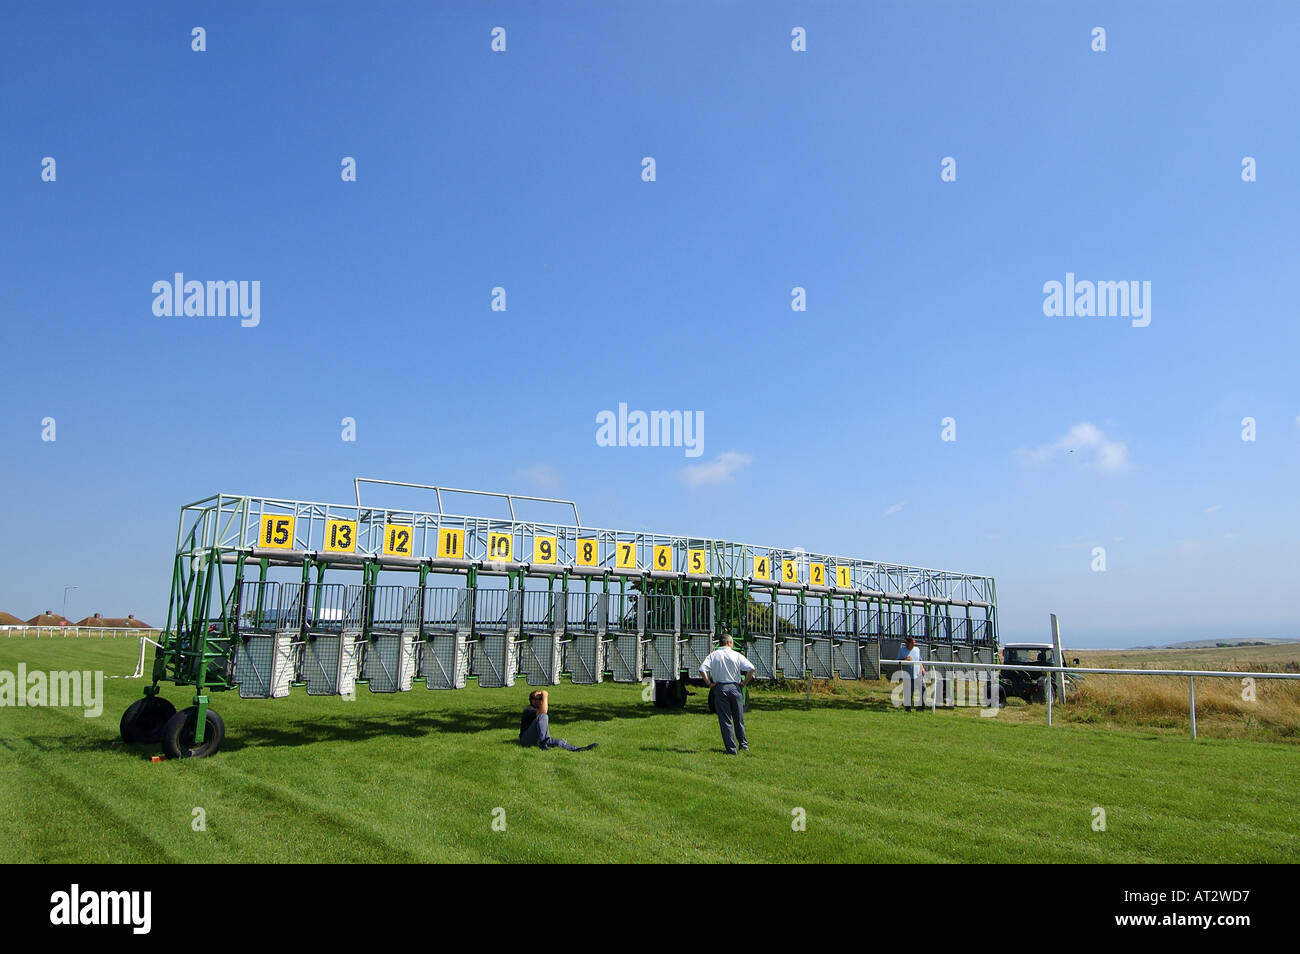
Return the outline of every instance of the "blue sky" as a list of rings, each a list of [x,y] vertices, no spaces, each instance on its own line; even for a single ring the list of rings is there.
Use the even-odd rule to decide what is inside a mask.
[[[2,334],[0,609],[26,617],[69,598],[68,613],[164,617],[178,507],[215,491],[347,502],[355,475],[574,497],[592,524],[715,536],[993,575],[998,583],[1004,639],[1042,636],[1054,611],[1069,642],[1099,646],[1230,635],[1295,636],[1300,422],[1295,305],[1300,8],[1293,4],[634,3],[7,5],[0,48],[0,307]],[[191,279],[260,281],[260,325],[244,329],[236,318],[155,317],[151,285],[179,271]],[[703,411],[704,450],[596,446],[596,414],[619,406]],[[1043,315],[1043,284],[1078,279],[1151,282],[1151,322]],[[357,159],[357,182],[341,181],[342,157]],[[807,312],[791,311],[792,287],[806,288]],[[942,158],[956,158],[957,181],[940,181]],[[356,418],[357,441],[340,440],[342,418]],[[791,51],[793,27],[806,28],[807,52]],[[1244,156],[1256,158],[1257,182],[1241,181]],[[191,51],[192,27],[206,29],[206,52]],[[489,49],[495,26],[506,28],[506,52]],[[507,311],[490,310],[495,286],[506,288]],[[1093,572],[1093,547],[1106,547],[1106,572]],[[1106,52],[1090,49],[1095,26],[1106,28]],[[641,180],[644,156],[656,159],[656,182]],[[1257,440],[1242,441],[1242,418],[1256,419]],[[956,441],[940,440],[944,417],[956,419]],[[56,159],[56,182],[40,178],[45,156]],[[57,440],[41,440],[43,418],[55,418]]]

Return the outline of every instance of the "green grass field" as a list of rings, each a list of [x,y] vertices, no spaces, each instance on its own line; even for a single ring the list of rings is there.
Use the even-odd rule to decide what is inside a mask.
[[[0,708],[0,862],[694,861],[1281,862],[1300,856],[1300,752],[1285,743],[1191,738],[1181,733],[1061,724],[1048,728],[1030,706],[985,719],[972,710],[908,714],[890,708],[883,684],[833,684],[806,703],[801,691],[758,689],[747,721],[753,753],[727,758],[701,691],[680,711],[654,710],[631,685],[553,688],[552,732],[577,743],[600,742],[594,753],[522,750],[514,742],[527,688],[410,693],[378,697],[361,688],[356,701],[307,697],[300,688],[285,700],[241,701],[231,693],[213,696],[229,735],[221,753],[210,759],[152,763],[153,749],[116,744],[120,712],[141,694],[142,680],[106,679],[104,715],[92,720],[71,709]],[[0,670],[101,669],[109,675],[130,673],[137,650],[134,640],[28,640],[0,640]],[[187,706],[188,691],[164,685],[165,697]],[[1094,808],[1105,809],[1106,831],[1093,830]],[[791,830],[796,808],[806,812],[806,831]],[[194,809],[205,811],[206,831],[193,831]]]

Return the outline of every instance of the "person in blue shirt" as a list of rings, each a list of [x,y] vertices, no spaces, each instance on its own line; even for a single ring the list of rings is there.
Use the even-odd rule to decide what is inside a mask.
[[[534,690],[529,697],[529,704],[522,712],[518,744],[525,747],[537,747],[542,749],[559,748],[569,751],[587,751],[597,748],[598,742],[581,747],[574,746],[563,739],[554,739],[549,736],[549,694],[544,690]]]

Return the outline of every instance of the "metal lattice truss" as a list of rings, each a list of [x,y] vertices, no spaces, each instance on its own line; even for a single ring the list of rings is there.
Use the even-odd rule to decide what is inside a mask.
[[[984,608],[991,616],[997,604],[993,578],[801,550],[732,542],[709,537],[608,529],[582,525],[576,504],[570,501],[357,478],[355,503],[340,505],[277,498],[219,494],[182,507],[176,556],[197,565],[215,554],[228,562],[236,554],[277,565],[299,566],[307,559],[318,565],[376,565],[387,570],[426,567],[437,572],[521,573],[531,576],[589,576],[676,579],[707,584],[716,580],[738,581],[754,587],[901,602],[965,605]],[[361,483],[417,488],[434,492],[437,511],[418,511],[362,505]],[[505,501],[511,517],[501,518],[446,512],[442,494],[477,494]],[[516,502],[531,501],[573,508],[573,523],[550,523],[516,519]]]

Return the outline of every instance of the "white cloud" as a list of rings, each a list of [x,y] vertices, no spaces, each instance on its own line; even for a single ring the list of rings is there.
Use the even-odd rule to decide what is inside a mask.
[[[522,468],[517,472],[519,477],[532,483],[541,489],[550,490],[558,489],[561,482],[559,473],[551,465],[540,462],[526,468]]]
[[[737,472],[751,464],[754,460],[750,454],[734,451],[725,451],[713,460],[685,467],[681,472],[682,478],[692,486],[699,486],[724,483],[733,479]]]
[[[1087,460],[1104,473],[1120,473],[1130,466],[1126,444],[1111,439],[1095,425],[1089,422],[1082,422],[1073,426],[1059,439],[1031,450],[1021,450],[1017,453],[1028,463],[1040,464],[1054,458],[1075,455]]]
[[[885,510],[883,516],[889,516],[894,515],[902,510],[905,503],[899,502],[892,505]]]
[[[1222,509],[1222,505],[1217,504],[1204,508],[1204,513],[1213,513],[1218,511]]]

